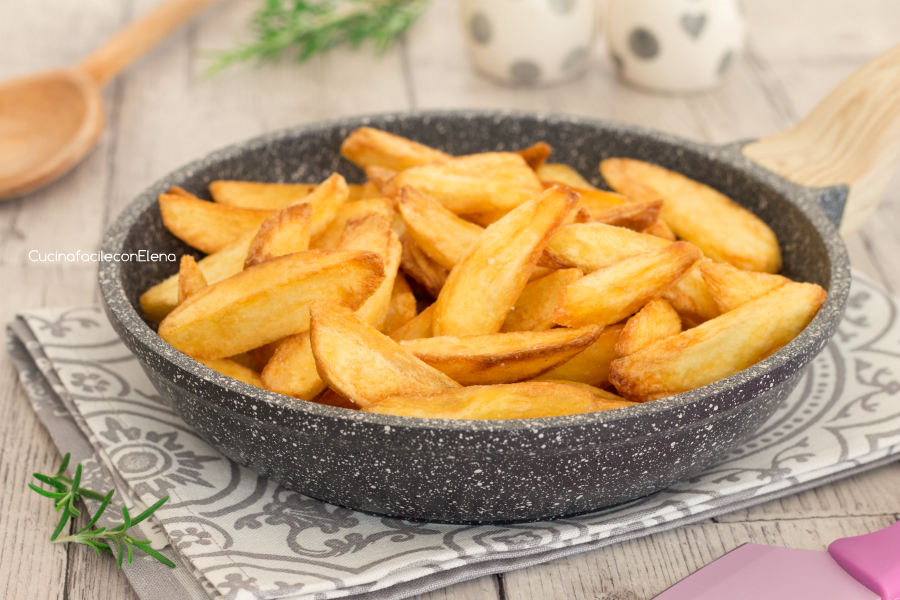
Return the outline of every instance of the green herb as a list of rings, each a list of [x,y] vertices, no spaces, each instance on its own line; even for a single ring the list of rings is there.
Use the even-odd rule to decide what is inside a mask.
[[[365,40],[372,40],[381,53],[420,16],[432,0],[262,0],[263,5],[251,18],[251,27],[256,37],[255,41],[220,55],[208,72],[215,73],[236,63],[252,60],[264,61],[276,58],[287,52],[294,53],[296,60],[301,63],[316,54],[325,52],[338,45],[349,43],[355,48]]]
[[[117,557],[118,567],[122,568],[123,558],[127,553],[128,563],[132,562],[134,548],[139,549],[169,567],[175,568],[175,564],[164,556],[150,547],[150,541],[137,539],[126,533],[129,528],[145,520],[168,500],[168,496],[159,500],[136,517],[132,518],[125,506],[122,507],[124,523],[112,529],[105,528],[91,529],[106,509],[116,490],[111,490],[105,495],[80,487],[82,468],[80,463],[76,465],[74,477],[70,479],[63,474],[71,458],[67,452],[58,471],[52,476],[34,473],[33,477],[57,490],[49,491],[29,483],[30,488],[40,495],[55,500],[56,512],[62,511],[61,518],[50,538],[53,543],[62,543],[73,542],[91,547],[99,554],[106,552],[112,554],[110,544],[115,543],[117,547]],[[101,505],[88,524],[76,533],[62,538],[58,537],[70,519],[81,514],[75,503],[83,497],[100,501]]]

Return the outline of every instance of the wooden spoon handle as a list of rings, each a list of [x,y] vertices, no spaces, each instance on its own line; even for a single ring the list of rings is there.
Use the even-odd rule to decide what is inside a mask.
[[[84,60],[78,67],[88,73],[98,86],[102,87],[158,43],[201,11],[219,0],[167,0],[148,13],[126,26]]]
[[[744,156],[770,170],[796,183],[814,187],[848,184],[850,190],[841,226],[841,233],[846,237],[860,228],[868,215],[875,209],[900,159],[900,45],[872,60],[833,90],[805,119],[787,131],[747,144],[743,149]]]

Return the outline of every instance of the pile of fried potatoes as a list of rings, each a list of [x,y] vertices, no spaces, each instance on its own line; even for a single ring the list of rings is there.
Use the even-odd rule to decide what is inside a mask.
[[[377,413],[435,418],[501,419],[555,416],[604,410],[659,399],[706,385],[745,369],[782,348],[805,328],[826,298],[821,287],[780,277],[781,255],[777,239],[767,224],[720,192],[660,166],[625,158],[604,159],[599,170],[614,193],[596,188],[568,165],[547,163],[552,148],[543,141],[518,152],[491,152],[458,157],[366,126],[353,132],[342,144],[342,155],[366,171],[367,184],[349,185],[336,173],[319,184],[282,184],[214,180],[209,186],[212,203],[176,187],[158,198],[163,221],[172,234],[208,256],[198,261],[185,254],[178,273],[148,290],[140,299],[147,318],[159,321],[159,335],[177,349],[217,371],[247,383],[302,400]]]

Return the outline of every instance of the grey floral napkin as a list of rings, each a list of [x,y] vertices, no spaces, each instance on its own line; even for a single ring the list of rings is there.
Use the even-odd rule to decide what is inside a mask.
[[[327,599],[351,596],[368,600],[402,598],[484,574],[507,571],[697,521],[829,482],[896,459],[900,449],[900,332],[897,302],[864,276],[855,272],[848,310],[835,338],[811,365],[797,388],[756,435],[701,475],[629,505],[573,518],[527,524],[476,526],[415,523],[363,514],[317,501],[281,487],[228,460],[200,438],[166,406],[96,306],[23,312],[9,327],[9,347],[30,400],[62,450],[72,449],[86,467],[86,478],[99,489],[115,484],[125,504],[151,503],[163,494],[171,497],[145,535],[154,536],[181,565],[174,572],[144,559],[126,571],[141,598],[264,598]]]

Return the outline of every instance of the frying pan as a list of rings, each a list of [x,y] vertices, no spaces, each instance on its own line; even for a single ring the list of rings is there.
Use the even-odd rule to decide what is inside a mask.
[[[156,197],[175,184],[203,197],[211,180],[317,181],[337,170],[351,181],[362,181],[362,172],[339,156],[339,143],[355,128],[368,124],[456,154],[517,149],[542,139],[554,146],[554,161],[569,163],[601,186],[597,163],[606,157],[623,156],[652,161],[720,189],[768,222],[782,245],[785,276],[822,285],[828,292],[828,299],[810,325],[786,347],[752,367],[711,385],[650,403],[598,413],[539,419],[487,421],[430,420],[364,413],[311,403],[262,390],[226,377],[185,356],[160,339],[142,315],[138,298],[147,288],[177,271],[177,263],[105,262],[100,265],[99,282],[106,311],[119,336],[134,353],[164,400],[211,444],[233,460],[288,487],[320,500],[368,512],[411,519],[456,522],[524,521],[577,514],[633,500],[700,472],[762,425],[797,384],[806,366],[829,341],[843,312],[850,281],[847,253],[837,229],[844,213],[846,232],[859,225],[897,159],[900,120],[900,48],[865,66],[827,98],[807,119],[789,132],[754,142],[712,147],[628,125],[563,116],[506,112],[449,111],[358,117],[280,131],[220,150],[163,178],[133,201],[106,232],[102,252],[194,252],[164,229]]]

